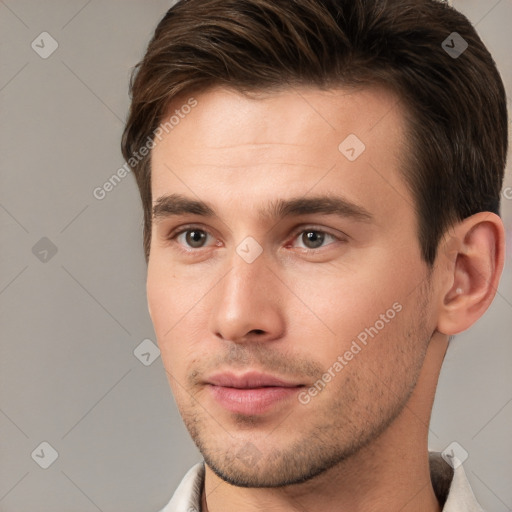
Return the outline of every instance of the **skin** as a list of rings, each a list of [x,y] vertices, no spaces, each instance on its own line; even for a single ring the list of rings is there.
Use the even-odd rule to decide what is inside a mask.
[[[500,218],[489,212],[481,212],[453,226],[440,243],[434,267],[430,270],[421,257],[413,199],[399,173],[406,156],[403,142],[406,137],[403,108],[392,93],[379,88],[322,91],[312,88],[290,89],[247,97],[226,88],[214,88],[195,95],[198,104],[152,151],[152,193],[155,206],[162,195],[177,194],[208,203],[216,214],[211,218],[192,213],[154,217],[147,280],[148,305],[168,379],[184,422],[207,462],[202,508],[211,512],[247,510],[296,511],[439,511],[428,469],[428,427],[437,381],[449,336],[465,330],[481,316],[492,301],[503,266],[504,232]],[[238,374],[254,369],[309,388],[347,351],[358,334],[377,322],[395,303],[402,308],[306,405],[294,395],[262,414],[234,414],[218,404],[205,382],[214,372],[229,371]],[[261,213],[272,200],[321,196],[342,197],[370,212],[371,221],[314,212],[273,219]],[[337,147],[350,134],[355,134],[367,147],[355,161],[349,161]],[[263,252],[249,264],[235,250],[248,235],[258,242]],[[174,101],[170,113],[188,100],[185,96]],[[311,244],[305,234],[312,231],[319,245]],[[185,228],[196,232],[196,239],[185,233],[173,236]]]

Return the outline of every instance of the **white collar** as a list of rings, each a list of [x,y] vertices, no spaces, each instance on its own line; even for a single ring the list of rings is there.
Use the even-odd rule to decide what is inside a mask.
[[[484,512],[476,500],[468,481],[462,464],[455,460],[453,469],[448,463],[444,461],[439,453],[430,452],[430,467],[433,486],[437,496],[441,503],[445,501],[442,512]],[[193,466],[185,475],[170,501],[160,512],[201,512],[201,497],[204,484],[205,469],[204,461]]]

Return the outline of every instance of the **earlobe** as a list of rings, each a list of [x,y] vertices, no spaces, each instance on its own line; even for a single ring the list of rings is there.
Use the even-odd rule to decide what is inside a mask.
[[[455,246],[457,254],[448,259],[452,263],[442,269],[440,278],[444,281],[450,283],[448,290],[442,291],[437,329],[441,332],[448,335],[455,335],[467,329],[477,321],[488,308],[495,296],[504,263],[504,246],[505,234],[503,224],[499,216],[489,212],[481,212],[461,221],[455,226],[449,244],[444,245],[445,257],[448,246],[451,252]]]

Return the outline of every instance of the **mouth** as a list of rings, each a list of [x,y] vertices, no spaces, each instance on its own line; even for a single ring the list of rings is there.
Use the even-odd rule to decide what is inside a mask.
[[[228,373],[214,374],[206,380],[207,387],[216,403],[230,412],[243,415],[258,415],[267,413],[278,408],[278,405],[285,406],[287,402],[305,386],[301,383],[288,381],[271,375],[255,372],[249,372],[239,375]]]

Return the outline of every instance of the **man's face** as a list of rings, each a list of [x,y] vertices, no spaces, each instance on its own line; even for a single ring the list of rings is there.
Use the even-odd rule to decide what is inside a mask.
[[[157,143],[152,155],[152,195],[157,214],[153,222],[147,286],[149,308],[168,378],[184,422],[211,469],[230,483],[247,486],[279,486],[308,479],[335,465],[375,439],[401,413],[415,385],[436,320],[430,304],[426,264],[421,260],[413,201],[399,173],[405,135],[403,113],[394,95],[379,89],[323,91],[312,89],[288,90],[251,99],[220,87],[195,96],[197,106],[179,110],[188,100],[173,104],[172,111],[189,112]],[[205,202],[209,210],[182,200]]]

